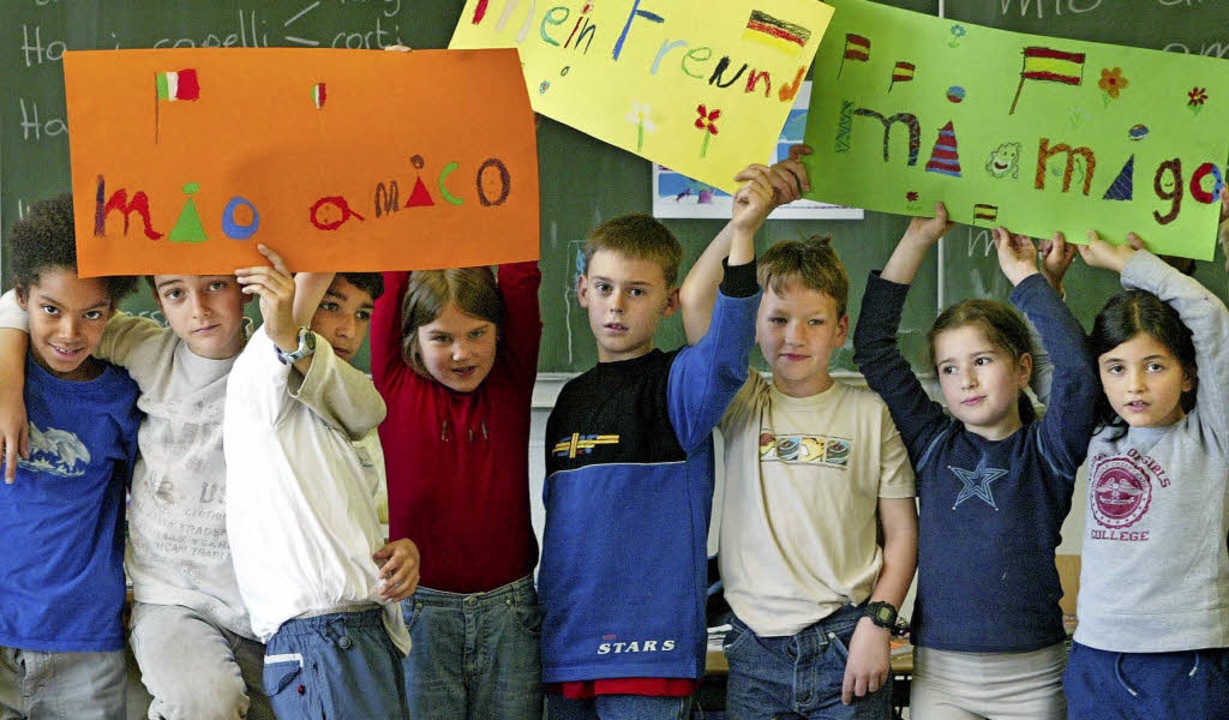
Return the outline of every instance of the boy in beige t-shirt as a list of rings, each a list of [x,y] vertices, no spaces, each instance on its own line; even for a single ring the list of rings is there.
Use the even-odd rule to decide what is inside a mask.
[[[769,717],[792,713],[825,717],[844,702],[850,717],[886,717],[890,699],[889,632],[915,572],[917,533],[914,477],[905,449],[884,402],[873,392],[834,381],[827,370],[832,353],[845,343],[849,322],[845,309],[849,283],[844,267],[825,239],[779,243],[761,256],[759,274],[764,293],[757,319],[757,341],[772,371],[771,383],[753,371],[722,419],[726,476],[718,559],[727,599],[736,616],[724,646],[730,669],[727,706],[732,717]],[[682,288],[684,321],[690,343],[706,333],[723,248],[715,242],[690,272]],[[793,173],[804,186],[806,173],[791,159],[771,169]]]

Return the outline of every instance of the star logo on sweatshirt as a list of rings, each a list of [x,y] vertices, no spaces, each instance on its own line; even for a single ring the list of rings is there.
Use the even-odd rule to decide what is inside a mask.
[[[965,501],[973,497],[977,497],[996,510],[997,508],[990,486],[992,482],[1007,474],[1007,469],[987,468],[984,455],[973,470],[968,470],[949,466],[950,470],[961,480],[963,486],[958,495],[953,506],[953,510]]]

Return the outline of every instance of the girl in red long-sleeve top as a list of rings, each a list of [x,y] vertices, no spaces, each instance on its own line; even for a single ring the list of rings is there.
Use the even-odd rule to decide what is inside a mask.
[[[412,538],[422,552],[421,586],[402,604],[414,647],[403,665],[411,717],[420,720],[541,718],[540,620],[532,574],[539,554],[530,516],[528,466],[531,397],[536,376],[541,325],[537,294],[541,276],[536,261],[500,266],[497,280],[489,267],[384,274],[386,292],[377,302],[371,330],[373,378],[389,409],[380,431],[387,467],[391,538]]]

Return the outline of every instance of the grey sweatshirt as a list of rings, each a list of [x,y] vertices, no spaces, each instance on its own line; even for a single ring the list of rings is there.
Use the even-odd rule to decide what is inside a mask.
[[[1115,441],[1116,429],[1105,430],[1092,440],[1088,453],[1089,488],[1075,641],[1104,651],[1145,653],[1227,647],[1229,642],[1229,385],[1229,313],[1218,298],[1150,253],[1138,252],[1121,272],[1124,287],[1148,290],[1175,308],[1193,334],[1198,370],[1197,405],[1190,415],[1167,427],[1133,428]]]

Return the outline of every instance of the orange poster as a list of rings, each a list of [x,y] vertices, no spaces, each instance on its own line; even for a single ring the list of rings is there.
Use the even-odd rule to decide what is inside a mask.
[[[496,264],[539,257],[539,194],[534,120],[515,50],[385,52],[320,49],[227,49],[67,51],[64,58],[79,268],[82,275],[177,273],[214,274],[262,262],[257,242],[280,251],[292,271],[374,271]]]

